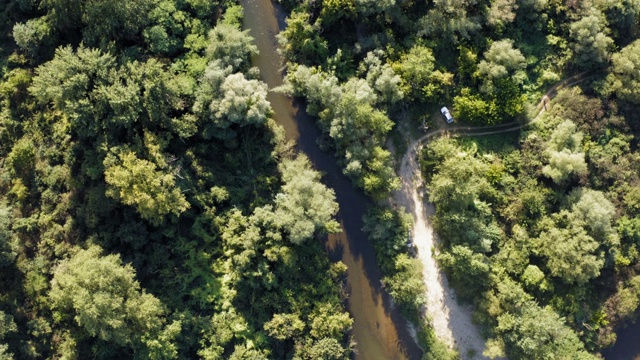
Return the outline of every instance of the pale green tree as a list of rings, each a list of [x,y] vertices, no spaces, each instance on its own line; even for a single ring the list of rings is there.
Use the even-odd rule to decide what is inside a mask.
[[[336,77],[318,69],[302,65],[298,65],[293,69],[289,73],[286,80],[285,90],[293,96],[305,96],[307,100],[307,110],[311,115],[316,116],[320,114],[324,109],[331,109],[335,107],[341,99],[343,91]],[[326,127],[327,123],[322,123],[320,124]]]
[[[215,101],[210,104],[214,117],[220,121],[219,126],[225,127],[224,119],[229,123],[234,123],[241,126],[252,125],[260,125],[264,124],[271,111],[270,103],[266,100],[267,92],[267,85],[259,80],[247,80],[242,73],[237,73],[229,75],[225,79],[220,86],[221,98],[217,101]]]
[[[570,193],[569,200],[572,204],[571,209],[573,213],[578,219],[584,223],[590,235],[600,241],[605,241],[608,236],[613,235],[614,231],[612,225],[616,210],[612,202],[601,191],[585,188],[577,188]]]
[[[374,75],[368,80],[352,77],[342,85],[338,84],[337,78],[318,69],[298,65],[289,75],[284,90],[295,96],[306,96],[308,103],[308,111],[313,115],[319,115],[320,127],[331,137],[337,153],[344,167],[343,172],[354,180],[358,186],[364,188],[369,194],[381,197],[399,186],[399,181],[392,174],[392,157],[380,148],[393,124],[385,112],[374,108],[381,98],[380,91],[388,91],[390,100],[399,96],[399,78],[395,75],[391,77],[385,76],[386,80],[380,82],[381,78]],[[377,56],[371,55],[368,60],[370,64],[381,64]],[[361,71],[369,69],[366,64]],[[389,65],[381,65],[380,69]]]
[[[543,167],[542,171],[544,175],[552,179],[555,183],[560,184],[565,183],[576,176],[581,176],[587,173],[587,165],[585,161],[585,154],[581,150],[583,136],[581,132],[578,132],[575,124],[569,120],[565,120],[554,130],[548,143],[547,155],[549,160],[549,164]]]
[[[163,171],[153,162],[138,158],[133,151],[122,150],[116,155],[111,155],[105,159],[105,180],[108,185],[107,195],[125,204],[134,206],[142,218],[148,220],[155,225],[160,225],[168,214],[179,215],[190,207],[184,195],[176,185],[174,175]]]
[[[12,34],[15,41],[19,48],[30,56],[35,57],[37,56],[39,51],[45,51],[41,47],[47,44],[47,39],[51,32],[50,24],[43,18],[37,18],[26,21],[26,23],[18,23],[14,25]]]
[[[609,59],[611,50],[614,43],[612,39],[607,34],[608,30],[604,22],[603,16],[599,12],[582,18],[570,25],[570,35],[573,41],[574,61],[579,67],[585,68],[596,67],[606,63]]]
[[[309,239],[318,231],[333,232],[339,230],[339,224],[332,218],[338,212],[338,205],[335,200],[335,193],[320,182],[320,174],[311,168],[311,163],[305,155],[299,155],[294,159],[286,159],[281,162],[280,169],[284,183],[280,192],[276,197],[275,218],[277,223],[285,232],[289,233],[290,240],[297,244]]]
[[[576,152],[580,150],[582,144],[583,136],[582,132],[577,131],[577,126],[571,120],[565,120],[557,126],[551,135],[549,142],[549,147],[556,151],[567,149],[572,152]]]
[[[222,68],[219,60],[210,63],[201,79],[196,95],[196,100],[193,107],[194,113],[204,122],[204,128],[202,134],[205,139],[216,137],[223,139],[233,139],[236,135],[235,127],[242,127],[250,125],[259,126],[263,125],[272,112],[270,104],[267,99],[268,90],[266,84],[258,80],[248,80],[243,73],[232,73],[232,66]]]
[[[506,77],[519,70],[523,70],[526,66],[525,58],[519,50],[513,46],[514,44],[513,40],[509,39],[503,39],[492,43],[490,47],[484,54],[484,59],[478,65],[478,71],[481,76],[493,79],[498,79]]]
[[[131,265],[124,265],[118,255],[103,255],[102,249],[97,246],[92,246],[85,250],[80,250],[69,259],[63,261],[56,267],[49,296],[57,321],[73,321],[89,336],[121,346],[131,347],[139,355],[143,353],[148,354],[150,358],[169,358],[176,355],[177,350],[172,337],[162,337],[166,322],[164,306],[157,298],[141,289],[140,285],[135,279],[135,272]],[[175,336],[180,326],[177,322],[169,332]],[[162,346],[153,342],[162,341]],[[161,354],[153,349],[164,351]]]
[[[612,66],[611,71],[606,80],[606,84],[605,91],[616,95],[620,99],[635,104],[640,104],[640,40],[636,40],[612,56]]]
[[[516,15],[516,11],[519,7],[516,0],[492,0],[487,17],[487,21],[489,25],[493,26],[494,28],[501,29],[515,20]]]
[[[360,71],[366,74],[366,79],[370,87],[374,89],[378,95],[378,101],[379,101],[386,105],[391,105],[402,99],[404,95],[400,85],[401,81],[401,77],[395,73],[394,69],[387,63],[382,64],[381,53],[379,52],[369,52],[361,64]]]
[[[199,81],[195,96],[195,101],[193,107],[193,111],[198,118],[212,121],[215,117],[215,106],[211,105],[222,97],[220,88],[226,77],[232,73],[232,66],[223,67],[221,60],[216,60],[209,63]]]
[[[249,35],[249,30],[240,30],[234,26],[225,24],[219,24],[209,32],[209,44],[206,50],[208,60],[219,60],[223,68],[231,66],[233,71],[242,70],[246,70],[251,57],[258,54],[258,48],[253,42],[254,39]]]
[[[584,153],[573,153],[565,149],[564,150],[550,153],[549,162],[542,170],[543,174],[551,179],[558,184],[562,184],[572,177],[586,174],[588,169],[585,160]]]

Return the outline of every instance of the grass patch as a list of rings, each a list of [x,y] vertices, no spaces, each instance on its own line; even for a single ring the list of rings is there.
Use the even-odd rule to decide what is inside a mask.
[[[460,146],[467,148],[476,147],[479,153],[494,153],[500,155],[505,155],[514,150],[518,147],[520,135],[520,131],[515,131],[511,132],[479,136],[471,136],[459,137],[457,140]]]

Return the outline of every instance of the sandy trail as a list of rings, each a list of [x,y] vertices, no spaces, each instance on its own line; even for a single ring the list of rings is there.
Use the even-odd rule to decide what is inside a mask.
[[[433,137],[446,133],[453,133],[478,136],[514,131],[538,121],[547,108],[548,103],[554,98],[560,88],[571,86],[590,78],[586,72],[571,77],[551,87],[535,108],[535,117],[527,124],[509,123],[492,127],[469,127],[455,126],[433,131],[412,142],[402,159],[399,174],[402,184],[401,188],[393,194],[396,205],[402,206],[413,216],[414,224],[412,231],[412,239],[417,251],[418,257],[424,265],[423,274],[427,289],[425,310],[430,319],[436,335],[439,339],[458,351],[462,359],[476,360],[477,359],[489,359],[482,355],[485,348],[485,341],[472,320],[472,306],[458,304],[454,290],[449,285],[446,276],[438,266],[434,256],[437,251],[438,239],[428,219],[435,211],[433,205],[425,201],[422,180],[417,156],[424,142]]]
[[[463,359],[486,359],[482,354],[484,347],[484,340],[472,322],[472,309],[468,306],[463,306],[457,303],[455,292],[449,286],[446,276],[438,267],[432,251],[435,250],[436,235],[427,219],[434,212],[433,205],[423,202],[422,184],[416,155],[421,142],[416,141],[403,157],[399,174],[402,180],[402,187],[394,195],[395,200],[398,205],[405,207],[407,211],[413,215],[414,221],[414,226],[412,230],[412,238],[417,250],[418,256],[424,266],[423,274],[427,288],[427,294],[426,313],[430,318],[437,337],[453,348],[457,349]]]

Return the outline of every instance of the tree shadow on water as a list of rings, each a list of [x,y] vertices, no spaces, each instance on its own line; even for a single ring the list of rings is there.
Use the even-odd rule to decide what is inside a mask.
[[[347,289],[349,296],[348,307],[357,324],[353,326],[369,325],[364,336],[375,338],[377,332],[384,337],[385,346],[395,346],[399,349],[386,349],[387,354],[376,354],[382,359],[386,359],[390,353],[398,358],[421,359],[421,351],[409,333],[406,320],[402,316],[399,309],[395,307],[389,295],[384,289],[381,282],[383,275],[377,264],[375,250],[367,235],[363,230],[363,217],[373,205],[372,201],[343,174],[332,151],[325,152],[320,150],[316,141],[322,134],[315,122],[305,111],[304,105],[296,100],[293,105],[299,136],[296,148],[308,156],[316,169],[323,174],[322,182],[334,190],[340,207],[337,218],[342,227],[341,233],[331,235],[324,241],[329,257],[334,262],[340,260],[351,267],[358,267],[358,269],[349,268]],[[354,296],[353,291],[367,292],[371,296],[372,304],[371,308],[355,308],[370,305],[366,301],[362,303],[352,303]],[[362,348],[357,347],[359,351],[359,358],[367,359],[373,355]],[[374,339],[360,339],[361,342],[379,341],[379,337]]]

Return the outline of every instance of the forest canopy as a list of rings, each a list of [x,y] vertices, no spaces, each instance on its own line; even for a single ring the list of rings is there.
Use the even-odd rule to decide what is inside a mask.
[[[349,358],[352,348],[348,334],[353,321],[343,307],[343,264],[331,264],[318,238],[339,229],[335,196],[304,154],[297,154],[284,140],[283,130],[271,119],[273,112],[267,98],[268,88],[249,60],[258,51],[247,31],[241,29],[242,7],[231,2],[187,0],[83,1],[45,0],[1,2],[0,114],[0,355],[3,359],[76,358],[186,359]]]
[[[411,240],[412,216],[389,200],[405,181],[397,175],[399,160],[422,130],[449,132],[449,136],[429,137],[417,155],[428,200],[435,208],[431,221],[439,237],[437,260],[461,301],[472,305],[476,322],[487,339],[484,356],[515,359],[596,358],[616,341],[615,328],[635,319],[640,301],[640,157],[638,150],[640,87],[640,5],[639,1],[455,0],[422,1],[368,0],[278,0],[286,25],[277,36],[285,77],[283,85],[270,90],[250,61],[260,53],[248,30],[242,28],[243,8],[237,1],[223,0],[6,0],[0,6],[0,358],[279,359],[346,359],[353,356],[352,319],[344,306],[348,293],[344,263],[331,263],[320,239],[340,230],[336,192],[323,184],[323,175],[287,140],[268,99],[273,91],[290,95],[321,130],[316,144],[333,154],[343,174],[372,200],[362,223],[381,269],[380,282],[397,307],[414,324],[425,359],[453,359],[459,356],[438,339],[422,309],[428,305],[422,265]],[[447,126],[439,110],[447,105],[454,122]],[[499,136],[472,136],[498,130]]]
[[[438,262],[462,300],[473,305],[482,332],[488,336],[485,355],[494,358],[540,359],[565,358],[596,358],[601,351],[615,343],[614,328],[634,319],[640,300],[637,289],[638,247],[638,114],[639,25],[640,6],[634,1],[438,1],[382,1],[373,6],[365,1],[282,1],[290,11],[286,28],[279,36],[282,53],[287,60],[288,79],[282,90],[303,100],[323,133],[319,142],[333,151],[345,174],[374,199],[391,198],[404,180],[395,176],[409,143],[423,136],[416,128],[427,131],[419,157],[428,200],[436,207],[432,222],[440,238]],[[382,201],[364,218],[390,293],[414,322],[425,321],[418,309],[424,302],[424,291],[414,282],[423,272],[410,246],[411,223],[404,211]],[[452,358],[428,333],[424,342],[426,359]],[[455,123],[447,125],[439,112],[444,105],[451,110]],[[471,136],[475,133],[502,133],[488,138]],[[430,132],[449,132],[442,139]]]

